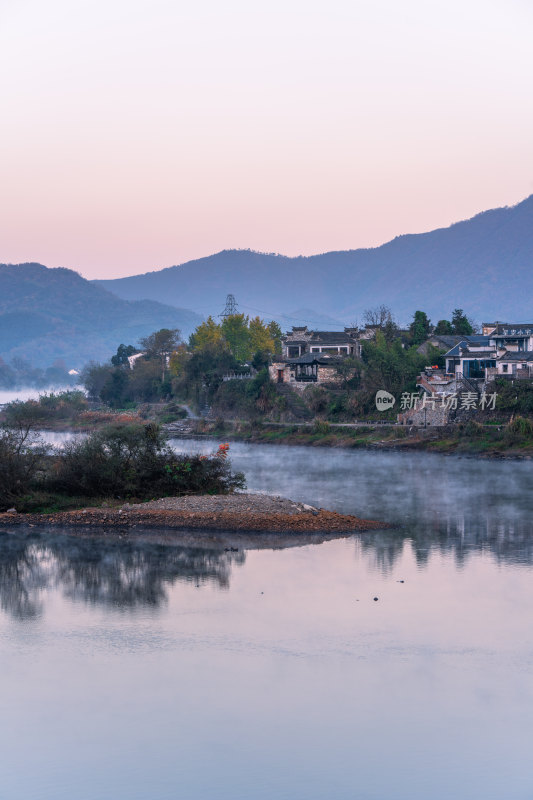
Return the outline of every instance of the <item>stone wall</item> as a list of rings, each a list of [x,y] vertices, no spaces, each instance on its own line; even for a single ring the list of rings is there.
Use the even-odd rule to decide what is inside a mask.
[[[440,403],[436,403],[434,408],[427,406],[425,408],[419,407],[407,410],[398,414],[398,423],[403,425],[428,426],[440,426],[447,425],[450,421],[450,409],[442,407]]]

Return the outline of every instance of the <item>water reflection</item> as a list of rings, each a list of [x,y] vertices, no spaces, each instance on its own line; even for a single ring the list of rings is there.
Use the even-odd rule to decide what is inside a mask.
[[[246,557],[244,551],[158,544],[144,542],[82,538],[44,534],[21,535],[21,533],[3,535],[0,541],[0,608],[17,619],[29,619],[39,616],[43,610],[43,596],[46,591],[57,587],[70,599],[122,609],[150,606],[157,607],[166,602],[168,591],[176,581],[195,582],[198,586],[210,582],[223,589],[228,588],[232,565],[243,566]]]
[[[384,530],[358,539],[356,545],[356,552],[362,554],[370,569],[377,570],[385,575],[390,574],[403,554],[406,542],[410,543],[418,568],[426,567],[431,558],[438,554],[445,555],[453,555],[457,568],[462,568],[473,555],[485,552],[495,559],[497,563],[527,566],[533,566],[533,537],[530,523],[525,521],[507,520],[479,520],[465,515],[439,523],[411,526],[407,529]]]

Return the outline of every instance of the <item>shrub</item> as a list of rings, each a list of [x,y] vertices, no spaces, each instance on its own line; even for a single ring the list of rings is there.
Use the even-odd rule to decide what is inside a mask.
[[[508,444],[518,444],[525,443],[525,441],[532,438],[533,432],[533,425],[530,420],[521,416],[517,416],[507,424],[504,430],[504,438]]]
[[[41,464],[45,449],[36,435],[32,433],[30,428],[19,427],[0,429],[0,510],[4,511],[14,504],[17,499],[28,493]]]
[[[61,451],[57,451],[53,469],[47,481],[48,489],[65,494],[92,497],[134,497],[140,499],[149,499],[156,496],[205,493],[216,494],[225,494],[245,486],[243,473],[232,473],[228,462],[217,454],[213,457],[176,455],[167,445],[166,438],[156,424],[109,425],[81,441],[68,442]]]

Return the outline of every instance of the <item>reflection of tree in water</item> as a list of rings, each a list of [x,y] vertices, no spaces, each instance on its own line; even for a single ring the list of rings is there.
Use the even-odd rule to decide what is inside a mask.
[[[41,613],[40,591],[49,585],[49,566],[40,547],[36,544],[29,546],[26,538],[11,536],[3,536],[0,541],[0,605],[1,609],[20,619],[30,619],[37,616]]]
[[[32,618],[42,611],[41,591],[58,586],[69,597],[91,603],[130,609],[146,605],[157,607],[166,601],[168,587],[181,580],[202,584],[212,582],[222,588],[228,588],[232,564],[242,565],[246,559],[244,551],[227,552],[222,549],[214,549],[110,540],[73,538],[65,536],[4,536],[0,542],[0,607],[17,618]]]
[[[424,524],[412,525],[402,529],[392,529],[364,535],[360,539],[360,550],[369,562],[372,569],[376,569],[386,574],[390,572],[403,552],[406,541],[411,545],[418,567],[425,567],[432,556],[437,554],[448,555],[452,554],[458,567],[465,565],[469,557],[476,553],[486,552],[491,554],[498,563],[528,566],[533,565],[533,523],[520,518],[513,519],[511,510],[506,518],[488,517],[481,519],[477,516],[457,512],[455,516],[445,521],[435,519]]]

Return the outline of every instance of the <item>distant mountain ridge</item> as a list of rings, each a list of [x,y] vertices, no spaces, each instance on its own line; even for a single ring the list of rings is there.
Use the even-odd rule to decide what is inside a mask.
[[[6,361],[18,356],[27,360],[35,366],[49,366],[58,358],[64,359],[68,368],[79,368],[92,359],[107,359],[114,353],[120,343],[136,344],[140,338],[162,327],[179,327],[186,336],[202,321],[196,313],[148,300],[126,301],[88,281],[72,270],[62,268],[50,269],[34,262],[16,265],[0,264],[0,356]]]
[[[221,313],[227,293],[233,293],[241,311],[266,317],[291,317],[295,308],[305,308],[307,312],[348,323],[361,318],[363,311],[382,303],[391,307],[400,322],[407,323],[417,309],[425,310],[433,321],[449,316],[455,307],[462,307],[478,321],[494,318],[527,321],[533,320],[533,199],[533,194],[516,205],[485,211],[468,220],[426,233],[402,235],[376,248],[332,252],[306,257],[290,257],[244,250],[228,250],[176,266],[126,278],[93,282],[127,300],[149,299],[190,308],[203,315]]]

